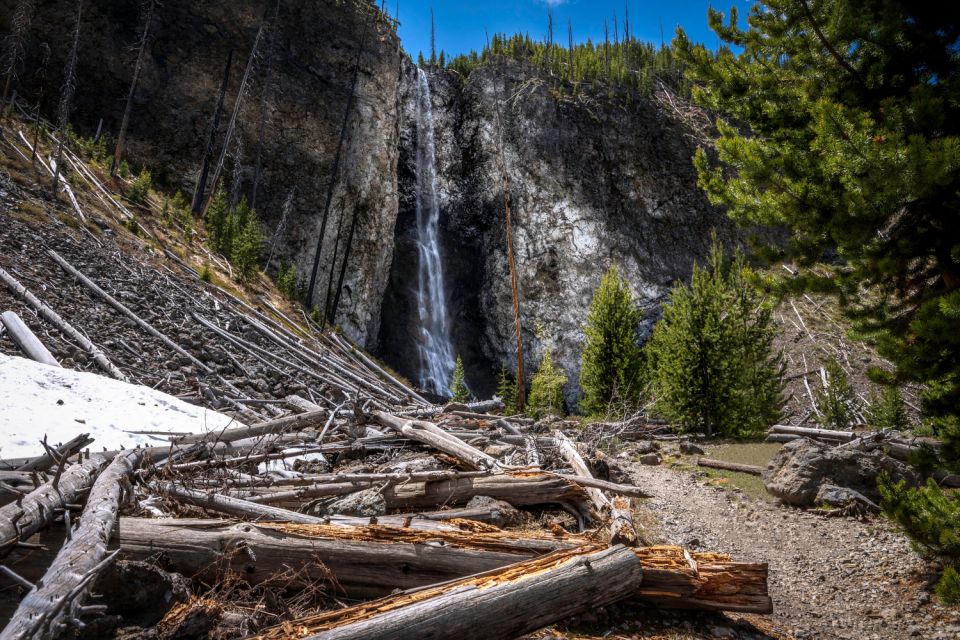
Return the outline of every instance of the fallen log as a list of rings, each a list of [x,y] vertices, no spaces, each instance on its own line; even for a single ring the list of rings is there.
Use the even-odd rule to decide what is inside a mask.
[[[85,433],[77,436],[69,441],[58,446],[52,449],[55,456],[47,452],[16,467],[16,471],[47,471],[63,457],[70,457],[76,454],[95,440]]]
[[[52,639],[60,636],[68,627],[80,627],[81,608],[92,584],[112,558],[107,558],[107,545],[117,519],[124,485],[129,486],[129,479],[140,456],[134,453],[118,455],[96,480],[80,519],[80,523],[55,558],[43,578],[24,598],[8,624],[0,634],[0,640],[13,640]]]
[[[422,420],[414,420],[398,417],[382,411],[374,411],[373,416],[379,424],[392,429],[408,438],[431,446],[440,451],[456,458],[472,469],[491,469],[497,466],[497,460],[477,449],[450,435],[432,423]]]
[[[839,431],[817,428],[803,427],[788,425],[775,425],[770,428],[770,433],[775,434],[784,434],[810,437],[815,439],[820,438],[845,442],[852,440],[858,435],[851,431]]]
[[[69,466],[60,474],[25,496],[17,503],[12,503],[0,508],[0,558],[4,557],[9,551],[60,516],[67,505],[80,503],[80,496],[90,488],[101,471],[107,464],[108,460],[102,456],[95,454],[82,463]]]
[[[14,311],[6,311],[0,314],[0,323],[6,328],[7,334],[18,348],[29,358],[37,362],[51,366],[60,367],[60,364],[38,338]]]
[[[303,618],[286,625],[272,628],[255,637],[261,640],[287,640],[291,627],[297,629],[297,636],[315,640],[338,640],[428,638],[486,639],[491,640],[515,638],[571,616],[625,599],[638,588],[643,579],[643,571],[637,557],[627,548],[619,546],[604,549],[593,546],[585,546],[514,564],[499,570],[420,590],[396,595],[342,610]]]
[[[248,438],[259,437],[266,435],[274,435],[309,428],[323,424],[330,413],[325,409],[283,417],[239,427],[180,437],[173,439],[178,444],[187,444],[199,442],[216,442],[229,443]]]
[[[14,296],[28,304],[41,317],[82,347],[94,360],[98,366],[112,377],[125,382],[129,382],[128,377],[109,361],[102,351],[83,334],[67,322],[47,305],[36,297],[6,271],[0,267],[0,277]]]
[[[744,473],[758,476],[762,475],[765,468],[760,466],[729,462],[715,459],[701,457],[697,459],[697,465],[703,467],[726,470]]]

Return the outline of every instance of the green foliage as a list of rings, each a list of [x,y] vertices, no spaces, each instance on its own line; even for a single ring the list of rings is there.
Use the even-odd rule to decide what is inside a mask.
[[[192,230],[192,216],[189,205],[182,193],[178,190],[172,198],[165,198],[163,203],[162,214],[167,223],[171,225],[176,224],[180,225],[189,234]]]
[[[501,398],[504,404],[504,414],[509,415],[517,413],[516,400],[517,402],[517,387],[515,379],[512,377],[505,367],[502,366],[497,376],[497,387],[495,395]]]
[[[830,358],[825,367],[828,384],[821,387],[816,394],[816,403],[821,415],[819,419],[821,426],[832,429],[841,430],[846,430],[852,426],[858,401],[856,394],[850,384],[846,372],[835,358]]]
[[[128,163],[126,160],[122,160],[119,167],[118,172],[121,178],[128,179],[131,175],[131,171]]]
[[[126,195],[129,200],[134,203],[140,205],[146,204],[149,192],[152,186],[152,180],[150,172],[146,168],[142,168],[140,172],[129,188]]]
[[[870,404],[866,414],[869,426],[875,429],[891,429],[899,431],[906,431],[910,425],[902,395],[899,389],[894,386],[887,386],[879,393],[871,393]]]
[[[464,403],[469,401],[472,395],[465,381],[465,373],[462,360],[458,355],[452,377],[451,385],[452,401]]]
[[[141,230],[139,222],[136,216],[134,215],[124,222],[124,226],[134,235],[139,235]]]
[[[231,261],[237,269],[238,280],[248,281],[256,272],[259,267],[263,239],[257,212],[250,208],[244,197],[235,207],[228,207],[223,189],[218,188],[207,211],[207,225],[211,246]]]
[[[775,329],[771,321],[771,312],[750,283],[750,273],[739,250],[731,264],[727,264],[721,244],[714,238],[707,269],[695,264],[690,285],[677,283],[647,346],[648,369],[658,412],[682,428],[738,438],[756,437],[779,419],[782,407],[783,367],[781,354],[774,351]]]
[[[208,283],[212,282],[212,271],[208,262],[204,264],[199,276],[201,280]]]
[[[585,413],[592,415],[605,415],[615,406],[625,413],[632,412],[639,404],[642,368],[642,354],[637,341],[636,331],[641,317],[641,313],[625,280],[620,277],[615,266],[611,266],[594,294],[584,329],[586,337],[586,344],[581,359],[580,383],[584,394],[580,404]]]
[[[481,66],[506,59],[511,59],[529,62],[561,80],[573,94],[581,85],[590,84],[595,88],[601,83],[634,89],[646,95],[651,95],[661,82],[681,92],[686,91],[681,64],[670,47],[655,47],[651,44],[631,37],[594,44],[592,40],[573,45],[572,50],[556,44],[532,40],[528,34],[495,34],[490,43],[479,52],[474,51],[456,56],[448,61],[446,68],[456,71],[465,78],[474,70]]]
[[[277,289],[289,300],[295,301],[300,299],[299,282],[297,271],[295,266],[283,261],[280,266],[276,280]]]
[[[563,387],[568,380],[562,369],[553,365],[551,352],[547,350],[544,355],[539,367],[533,377],[527,402],[526,411],[530,416],[536,419],[549,415],[563,416],[564,412]]]
[[[310,315],[310,319],[317,325],[321,325],[322,317],[319,307],[315,306],[311,310]]]
[[[106,136],[101,135],[96,141],[93,137],[86,138],[78,137],[72,137],[71,142],[83,156],[90,159],[101,166],[108,167],[110,163],[112,156],[108,148]],[[72,134],[72,130],[67,133]]]
[[[899,523],[921,551],[946,561],[946,570],[936,586],[937,595],[947,604],[957,604],[960,600],[960,578],[955,570],[960,561],[960,493],[944,491],[930,478],[924,486],[916,488],[907,487],[904,482],[892,483],[882,477],[879,483],[881,495],[881,507],[889,517]]]

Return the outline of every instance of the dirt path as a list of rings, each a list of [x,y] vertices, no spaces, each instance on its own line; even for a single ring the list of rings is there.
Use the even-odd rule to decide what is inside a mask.
[[[667,542],[728,553],[736,559],[766,561],[770,566],[769,589],[775,605],[772,620],[777,631],[799,638],[918,638],[938,640],[960,639],[960,609],[941,607],[924,587],[929,576],[925,562],[911,549],[908,540],[883,519],[861,522],[851,518],[835,518],[758,501],[726,489],[707,485],[693,474],[664,467],[630,466],[635,483],[657,496],[645,502],[660,520],[660,530],[653,533]]]

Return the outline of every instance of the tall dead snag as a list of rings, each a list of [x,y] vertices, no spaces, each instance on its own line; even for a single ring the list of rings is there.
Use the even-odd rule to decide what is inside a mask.
[[[156,0],[149,0],[145,16],[137,57],[118,136],[110,171],[110,175],[116,175],[116,171],[120,164],[124,150],[126,135],[132,108],[133,100],[138,84],[148,40],[150,28],[156,3]]]
[[[307,291],[306,302],[308,306],[313,304],[323,245],[330,209],[338,175],[341,157],[348,124],[354,100],[359,77],[359,72],[362,56],[364,52],[367,34],[376,11],[372,11],[364,26],[354,65],[350,91],[342,120],[337,148],[335,153],[330,175],[320,229],[314,254],[314,259]],[[324,310],[324,319],[326,319],[326,310]]]
[[[214,173],[211,182],[211,197],[207,198],[202,210],[202,215],[205,217],[216,190],[217,186],[236,127],[237,118],[242,104],[247,84],[256,60],[259,46],[265,26],[265,15],[258,29],[238,91],[236,99],[227,128],[220,156],[214,169]]]
[[[67,61],[58,109],[58,131],[57,135],[58,141],[54,170],[54,176],[51,188],[52,195],[56,197],[62,161],[63,151],[66,135],[66,129],[69,119],[76,87],[76,70],[78,55],[80,32],[82,18],[83,0],[77,0],[77,11],[74,29],[72,46]]]
[[[100,455],[95,454],[81,464],[71,465],[52,479],[18,501],[0,508],[0,557],[4,556],[19,543],[51,523],[67,505],[77,503],[83,493],[91,487],[102,469],[107,465],[107,459]]]
[[[270,31],[266,62],[266,67],[260,99],[260,109],[253,179],[253,183],[251,189],[250,208],[256,210],[258,191],[262,168],[262,157],[267,121],[267,114],[272,88],[273,67],[277,35],[279,24],[278,20],[280,5],[280,0],[276,0],[269,27]]]
[[[2,102],[6,102],[13,82],[16,77],[18,68],[24,58],[24,41],[31,22],[34,9],[34,0],[20,0],[15,9],[12,21],[12,32],[7,36],[4,49],[5,78],[2,98]]]
[[[262,640],[287,640],[291,628],[297,629],[301,637],[320,640],[431,638],[449,638],[494,640],[515,638],[571,616],[625,599],[638,589],[644,577],[639,558],[621,545],[603,550],[591,545],[555,553],[461,580],[396,595],[346,609],[304,618],[287,625],[270,629],[256,637]]]
[[[523,358],[522,327],[520,317],[519,296],[513,242],[513,231],[510,201],[510,186],[505,157],[500,104],[498,99],[496,106],[496,124],[498,139],[498,146],[505,213],[505,229],[507,244],[507,255],[508,267],[511,285],[517,355],[516,384],[516,406],[519,411],[523,411],[525,404],[525,388]]]
[[[67,628],[81,626],[82,605],[89,593],[91,585],[116,554],[107,556],[107,546],[117,520],[122,496],[139,459],[138,451],[119,454],[95,482],[81,516],[79,526],[71,534],[41,580],[24,598],[8,624],[0,634],[0,640],[45,640],[60,637]]]
[[[220,120],[229,83],[229,78],[233,54],[232,48],[228,54],[221,83],[216,107],[211,122],[210,129],[199,172],[191,208],[193,215],[199,215],[202,209],[211,159],[220,125]]]

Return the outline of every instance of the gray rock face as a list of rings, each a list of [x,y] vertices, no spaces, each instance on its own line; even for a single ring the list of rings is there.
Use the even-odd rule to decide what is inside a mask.
[[[818,493],[823,485],[832,485],[858,492],[875,502],[880,501],[876,484],[878,475],[885,471],[894,481],[905,480],[911,484],[917,483],[917,476],[909,467],[879,452],[865,452],[857,450],[831,447],[806,438],[787,443],[770,461],[762,477],[767,491],[789,504],[800,506],[811,506],[816,503]]]

